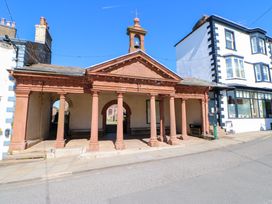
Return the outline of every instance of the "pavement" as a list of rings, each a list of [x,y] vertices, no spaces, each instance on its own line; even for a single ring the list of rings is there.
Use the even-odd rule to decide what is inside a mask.
[[[262,131],[260,132],[254,132],[231,135],[226,136],[217,140],[213,140],[191,137],[189,140],[181,141],[179,145],[173,146],[167,146],[139,149],[129,149],[116,151],[96,152],[97,153],[90,152],[86,152],[82,154],[50,159],[43,159],[12,161],[0,161],[0,187],[1,185],[25,182],[49,180],[82,173],[100,169],[105,169],[113,167],[121,167],[129,164],[144,163],[146,162],[160,160],[205,152],[240,144],[260,139],[261,140],[272,137],[272,131]]]

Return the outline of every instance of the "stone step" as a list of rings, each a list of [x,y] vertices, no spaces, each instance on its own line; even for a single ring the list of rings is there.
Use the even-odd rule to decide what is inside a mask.
[[[40,151],[36,151],[38,152],[19,152],[8,155],[5,159],[6,160],[19,160],[36,159],[42,159],[46,158],[46,152]]]

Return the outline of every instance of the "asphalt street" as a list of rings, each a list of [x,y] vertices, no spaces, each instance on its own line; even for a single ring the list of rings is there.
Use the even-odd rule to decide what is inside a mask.
[[[65,203],[145,203],[151,204],[156,203],[234,203],[255,203],[272,204],[272,137],[265,137],[249,142],[237,145],[230,146],[212,151],[205,152],[183,156],[116,167],[94,170],[63,177],[58,177],[50,180],[11,184],[0,185],[0,203],[13,203],[34,204]]]

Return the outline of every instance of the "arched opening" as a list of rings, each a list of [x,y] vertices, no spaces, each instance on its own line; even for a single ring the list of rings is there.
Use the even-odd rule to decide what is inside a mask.
[[[50,136],[48,139],[54,140],[56,139],[58,123],[59,111],[59,100],[56,100],[56,101],[52,103],[51,110],[50,130]],[[69,109],[70,107],[68,102],[66,100],[65,103],[65,118],[64,123],[65,121],[64,128],[64,135],[65,139],[67,139],[69,135],[69,126],[70,114]]]
[[[103,122],[102,120],[103,128],[103,138],[108,139],[115,140],[117,127],[117,100],[113,100],[109,102],[103,107],[101,114],[102,114]],[[130,135],[130,122],[131,110],[129,106],[124,102],[123,103],[123,128],[124,138],[128,135]]]
[[[141,42],[140,39],[139,35],[135,35],[134,38],[134,48],[139,49],[140,47]]]

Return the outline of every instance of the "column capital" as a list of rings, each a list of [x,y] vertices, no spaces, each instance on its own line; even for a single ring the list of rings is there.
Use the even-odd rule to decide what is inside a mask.
[[[100,91],[98,90],[92,90],[91,93],[92,96],[98,96],[100,93]]]
[[[169,94],[170,99],[171,98],[175,98],[176,95],[173,93],[174,94]]]
[[[15,91],[16,97],[29,97],[29,96],[31,92],[30,90],[17,90]]]
[[[187,98],[180,98],[181,101],[184,102],[182,101],[187,101],[189,99]]]
[[[150,93],[148,94],[152,97],[153,95],[154,97],[159,95],[157,94],[159,93]]]
[[[116,91],[117,97],[123,97],[123,94],[126,92],[122,91]]]

